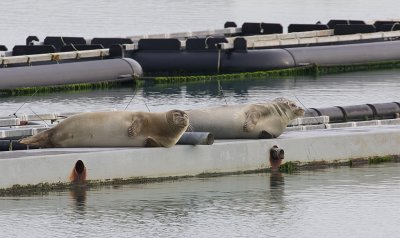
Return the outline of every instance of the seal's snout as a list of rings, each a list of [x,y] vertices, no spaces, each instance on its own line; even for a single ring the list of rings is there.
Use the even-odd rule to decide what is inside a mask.
[[[189,124],[189,118],[185,111],[178,110],[173,110],[172,113],[173,120],[174,124],[175,124],[182,127],[187,127]]]
[[[304,116],[305,112],[305,110],[301,107],[298,106],[294,101],[284,98],[280,97],[282,98],[277,98],[273,100],[275,102],[287,104],[285,105],[292,111],[295,116],[299,117]]]
[[[303,108],[299,107],[298,106],[295,112],[296,115],[300,117],[303,116],[304,116],[305,112],[305,110]]]

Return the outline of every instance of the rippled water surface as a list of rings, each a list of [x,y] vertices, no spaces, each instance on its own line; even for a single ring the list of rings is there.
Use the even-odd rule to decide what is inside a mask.
[[[94,37],[111,37],[166,32],[177,32],[221,28],[227,20],[235,21],[240,25],[244,22],[277,22],[283,24],[285,29],[289,23],[314,23],[318,21],[326,22],[332,18],[341,19],[356,19],[369,20],[399,18],[400,1],[394,0],[369,1],[361,0],[282,0],[278,1],[270,0],[168,0],[90,0],[80,1],[54,0],[50,1],[46,0],[1,0],[0,5],[0,44],[5,44],[10,47],[16,44],[24,44],[27,35],[37,35],[41,39],[49,35],[58,35],[81,36],[89,38]]]
[[[400,69],[382,71],[360,72],[321,76],[317,78],[309,76],[268,79],[254,79],[231,81],[199,83],[193,83],[185,85],[153,86],[140,87],[136,92],[133,86],[129,86],[100,90],[73,92],[54,93],[30,96],[6,97],[0,97],[0,116],[7,116],[16,112],[28,114],[56,112],[70,112],[104,110],[141,110],[160,111],[169,110],[173,108],[184,109],[205,107],[226,104],[250,103],[268,101],[281,96],[291,98],[306,107],[318,107],[400,101],[399,91],[400,85]]]
[[[398,223],[400,188],[399,164],[386,164],[356,168],[345,167],[292,174],[259,174],[205,178],[182,179],[177,181],[135,185],[128,185],[95,189],[84,189],[45,194],[41,196],[9,197],[0,198],[0,230],[3,237],[397,237],[400,233]]]

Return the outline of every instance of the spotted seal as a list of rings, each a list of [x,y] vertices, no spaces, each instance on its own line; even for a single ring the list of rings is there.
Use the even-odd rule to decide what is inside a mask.
[[[304,109],[297,106],[295,102],[285,98],[275,98],[272,102],[252,104],[231,106],[224,106],[212,108],[191,110],[186,111],[189,117],[190,125],[187,131],[202,132],[211,132],[216,139],[238,139],[271,138],[275,138],[281,135],[291,120],[304,115]]]
[[[152,113],[148,112],[131,112],[127,111],[105,112],[91,112],[74,115],[62,121],[54,127],[33,136],[20,140],[21,143],[44,148],[49,147],[139,147],[147,146],[156,147],[170,147],[176,144],[189,125],[187,113],[179,110],[172,110],[167,112]]]

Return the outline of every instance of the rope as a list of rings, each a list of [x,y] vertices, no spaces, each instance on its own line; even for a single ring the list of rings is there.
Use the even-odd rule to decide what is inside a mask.
[[[126,106],[124,110],[125,111],[126,111],[128,107],[132,102],[137,92],[138,88],[137,85],[135,89],[135,90],[129,102]]]
[[[28,107],[34,114],[36,116],[45,123],[48,128],[49,126],[44,119],[43,119],[29,107]]]
[[[217,73],[220,73],[220,68],[221,54],[221,49],[218,49],[218,56],[217,69]]]
[[[149,113],[150,111],[150,110],[145,100],[143,98],[142,102],[143,101],[145,105],[148,110]]]
[[[73,43],[72,43],[70,44],[72,48],[76,51],[78,51],[78,48],[77,50]]]
[[[62,42],[62,43],[65,47],[66,44],[62,36],[60,38]]]
[[[210,38],[213,38],[213,36],[207,36],[205,39],[205,49],[209,49],[208,48],[207,40]]]
[[[298,97],[294,94],[294,96],[301,105],[306,109],[308,109],[308,107],[307,107],[300,101]],[[316,124],[320,124],[319,123],[317,119],[313,114],[312,116],[313,118],[316,122]]]
[[[397,22],[393,24],[391,28],[391,32],[392,30],[393,32],[396,25],[399,25],[399,23]]]
[[[220,83],[220,80],[216,81],[218,82],[218,91],[222,93],[221,94],[223,97],[226,105],[228,105],[226,98],[224,94],[223,88],[222,87]]]
[[[28,102],[24,102],[12,115],[16,117],[17,119],[17,117],[16,113]],[[35,92],[30,96],[29,100],[31,100],[34,95],[39,91],[39,88],[37,88]]]

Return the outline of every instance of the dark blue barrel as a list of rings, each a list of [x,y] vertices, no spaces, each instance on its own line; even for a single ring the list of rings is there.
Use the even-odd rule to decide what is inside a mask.
[[[151,50],[139,50],[132,53],[131,57],[135,60],[142,66],[143,70],[147,75],[152,74],[156,74],[160,73],[164,74],[197,73],[214,73],[218,72],[218,51],[200,51],[196,52],[184,51]]]
[[[138,49],[141,50],[175,50],[179,51],[181,46],[181,42],[177,39],[140,39],[138,43]]]
[[[56,51],[58,51],[64,46],[72,44],[75,45],[84,45],[86,44],[86,40],[82,37],[71,37],[53,36],[49,36],[45,38],[43,44],[46,45],[50,45],[55,47]]]
[[[51,45],[17,45],[13,47],[12,54],[14,56],[27,55],[40,54],[51,53],[55,53],[56,51],[55,47]]]
[[[336,19],[334,19],[330,20],[327,24],[331,30],[332,29],[337,25],[340,24],[352,25],[355,24],[365,24],[365,22],[361,20],[348,20],[338,19],[340,20]]]
[[[213,38],[209,37],[211,38],[195,38],[187,39],[186,42],[186,50],[188,51],[207,50],[215,50],[219,47],[216,46],[220,43],[226,43],[228,42],[226,38],[221,38],[217,37]]]
[[[226,23],[225,21],[224,28],[235,27],[236,29],[237,25],[235,22],[231,21],[227,21]]]
[[[315,31],[326,30],[330,28],[327,25],[323,24],[290,24],[288,27],[288,33],[295,32]]]
[[[360,24],[354,24],[350,25],[344,24],[336,24],[334,28],[334,35],[346,35],[350,34],[367,33],[371,33],[376,31],[375,27],[374,25]]]
[[[132,44],[133,42],[131,39],[127,38],[94,38],[91,40],[91,44],[99,45],[99,44],[103,46],[105,48],[109,48],[113,45],[118,44]]]
[[[377,31],[391,31],[393,26],[395,25],[399,25],[400,21],[375,21],[374,25]]]

